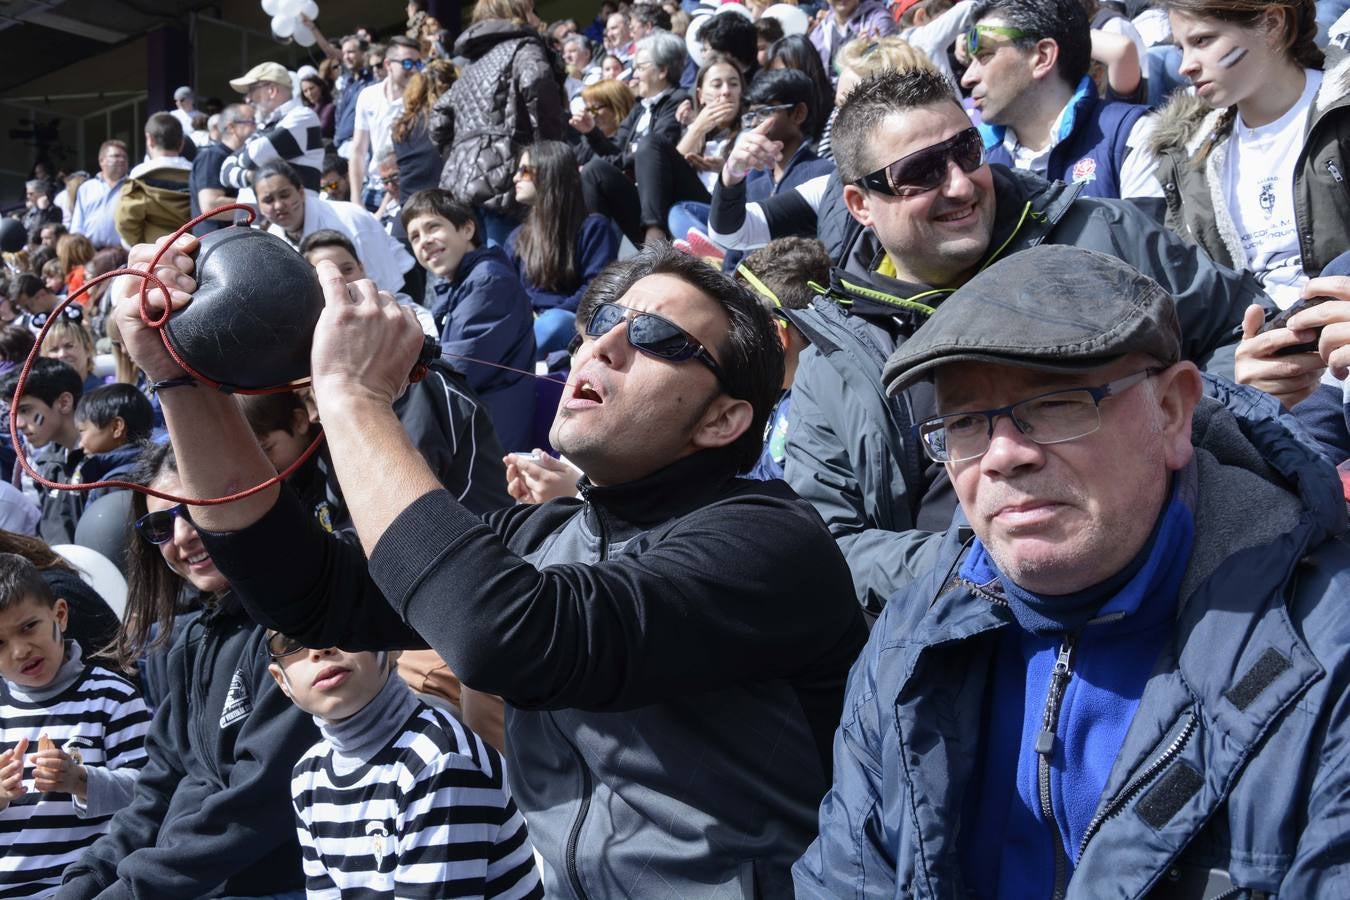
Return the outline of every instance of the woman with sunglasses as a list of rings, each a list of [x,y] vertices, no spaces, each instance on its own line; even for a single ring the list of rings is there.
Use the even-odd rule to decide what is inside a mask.
[[[447,153],[439,184],[458,202],[477,211],[483,226],[481,236],[488,247],[500,246],[518,222],[521,210],[511,181],[518,148],[542,140],[561,140],[567,116],[562,84],[565,76],[560,62],[536,29],[533,0],[477,0],[469,25],[455,42],[452,56],[469,60],[450,89],[435,102],[432,126],[433,137]]]
[[[538,141],[523,152],[514,176],[516,199],[530,210],[524,223],[509,235],[504,250],[515,265],[535,313],[534,328],[537,360],[544,360],[551,352],[565,348],[575,332],[575,310],[594,277],[617,258],[621,237],[617,227],[609,218],[587,212],[576,158],[569,145],[560,141]]]
[[[311,718],[293,705],[269,675],[264,630],[249,619],[208,556],[184,506],[136,493],[132,504],[137,535],[128,552],[128,608],[116,652],[124,666],[146,661],[151,672],[143,675],[147,701],[162,703],[146,741],[147,760],[131,804],[115,817],[108,831],[66,872],[61,897],[130,896],[183,896],[304,898],[304,880],[288,785],[295,762],[319,737]],[[166,444],[148,448],[134,479],[162,492],[182,491],[172,449]]]
[[[1280,308],[1288,308],[1301,296],[1305,283],[1347,247],[1350,212],[1350,60],[1324,73],[1325,54],[1316,46],[1316,9],[1313,0],[1291,0],[1275,4],[1253,0],[1166,0],[1172,34],[1183,55],[1179,72],[1195,85],[1195,95],[1178,96],[1161,111],[1153,140],[1167,207],[1166,224],[1225,266],[1253,271]],[[1260,318],[1248,322],[1253,332]]]

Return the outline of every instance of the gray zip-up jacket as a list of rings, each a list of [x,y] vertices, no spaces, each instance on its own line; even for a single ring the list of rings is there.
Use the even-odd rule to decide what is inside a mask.
[[[1065,898],[1102,898],[1328,898],[1350,896],[1350,750],[1350,603],[1350,547],[1345,538],[1346,510],[1336,472],[1304,441],[1293,436],[1276,400],[1253,389],[1207,379],[1207,395],[1193,416],[1198,488],[1194,544],[1183,580],[1174,634],[1154,667],[1087,831]],[[955,578],[973,533],[959,519],[942,538],[935,565],[886,608],[853,672],[835,747],[835,784],[820,810],[820,836],[794,870],[798,898],[945,898],[966,896],[957,849],[967,795],[978,783],[980,732],[993,651],[1002,629],[1016,627],[1009,609]]]
[[[887,358],[952,290],[904,283],[877,272],[885,257],[870,229],[857,234],[841,269],[834,272],[830,290],[808,309],[790,315],[814,346],[803,352],[794,382],[784,479],[819,511],[849,561],[860,603],[874,615],[923,563],[926,532],[944,529],[954,504],[940,467],[930,466],[910,434],[911,425],[933,414],[930,387],[918,384],[897,398],[887,398],[881,384],[881,369]],[[1252,275],[1224,268],[1165,229],[1127,201],[1080,197],[1078,187],[993,165],[996,210],[991,249],[982,267],[1017,251],[1043,243],[1071,245],[1115,255],[1161,283],[1176,298],[1186,358],[1221,374],[1231,376],[1239,322],[1251,302],[1274,308]]]

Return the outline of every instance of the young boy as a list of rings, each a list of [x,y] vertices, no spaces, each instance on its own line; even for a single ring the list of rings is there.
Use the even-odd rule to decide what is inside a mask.
[[[73,483],[90,483],[103,480],[124,478],[131,473],[152,429],[153,411],[149,400],[134,386],[120,383],[100,386],[81,397],[75,409],[74,419],[84,457],[73,476]],[[100,492],[94,491],[85,495],[86,504],[96,499]]]
[[[10,412],[34,453],[31,463],[48,480],[69,483],[83,458],[74,416],[75,408],[82,394],[84,380],[65,362],[40,356],[33,364],[21,401],[15,409],[12,400],[19,373],[18,369],[6,374],[0,382],[0,398],[11,406]],[[75,528],[84,505],[84,498],[77,492],[48,490],[39,486],[37,490],[42,515],[38,534],[49,544],[72,543]]]
[[[0,747],[7,748],[0,755],[0,896],[47,897],[55,894],[64,868],[104,831],[113,813],[128,803],[145,756],[142,744],[151,718],[132,681],[103,666],[85,661],[77,641],[63,639],[69,616],[67,601],[55,597],[38,569],[24,557],[0,553]]]
[[[785,352],[783,393],[769,418],[762,455],[748,476],[762,480],[782,479],[791,404],[791,390],[800,354],[810,344],[805,335],[790,319],[791,311],[809,307],[816,294],[809,284],[827,284],[832,263],[823,244],[816,240],[798,237],[777,238],[746,256],[736,269],[735,276],[738,282],[760,295],[774,317],[779,337]]]
[[[396,654],[305,648],[282,634],[268,632],[269,671],[287,696],[301,709],[312,714],[324,737],[295,766],[292,788],[309,898],[334,897],[359,890],[362,897],[544,897],[525,823],[509,792],[499,755],[449,715],[420,702],[402,679],[392,676]]]

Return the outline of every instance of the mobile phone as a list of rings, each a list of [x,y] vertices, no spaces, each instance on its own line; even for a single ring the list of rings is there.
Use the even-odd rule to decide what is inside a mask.
[[[1300,299],[1293,305],[1277,314],[1264,324],[1258,333],[1263,334],[1276,329],[1287,327],[1289,320],[1295,315],[1303,311],[1335,299],[1327,296],[1315,296]],[[1272,355],[1281,356],[1307,352],[1317,352],[1321,329],[1317,327],[1316,334],[1312,341],[1282,348],[1276,351]]]
[[[519,460],[533,462],[539,462],[539,455],[534,451],[517,451],[509,454],[512,458]]]

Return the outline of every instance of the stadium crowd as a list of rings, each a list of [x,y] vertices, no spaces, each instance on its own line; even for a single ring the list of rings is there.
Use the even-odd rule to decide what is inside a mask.
[[[230,81],[231,102],[202,104],[190,85],[144,123],[144,160],[110,138],[90,174],[35,164],[19,212],[0,225],[0,398],[0,898],[544,897],[1323,898],[1350,896],[1350,113],[1350,14],[1344,0],[835,0],[801,3],[602,0],[592,22],[541,22],[531,0],[478,0],[457,37],[412,0],[403,32],[328,37],[306,16],[317,65],[260,64]],[[149,314],[192,308],[206,253],[252,227],[324,294],[305,383],[265,394],[213,390],[190,375],[143,317],[140,278],[98,276],[159,261]],[[236,257],[217,293],[259,289],[285,305],[287,279]],[[218,506],[164,499],[229,497],[283,472],[281,484]],[[420,380],[408,380],[428,341],[441,349]]]

